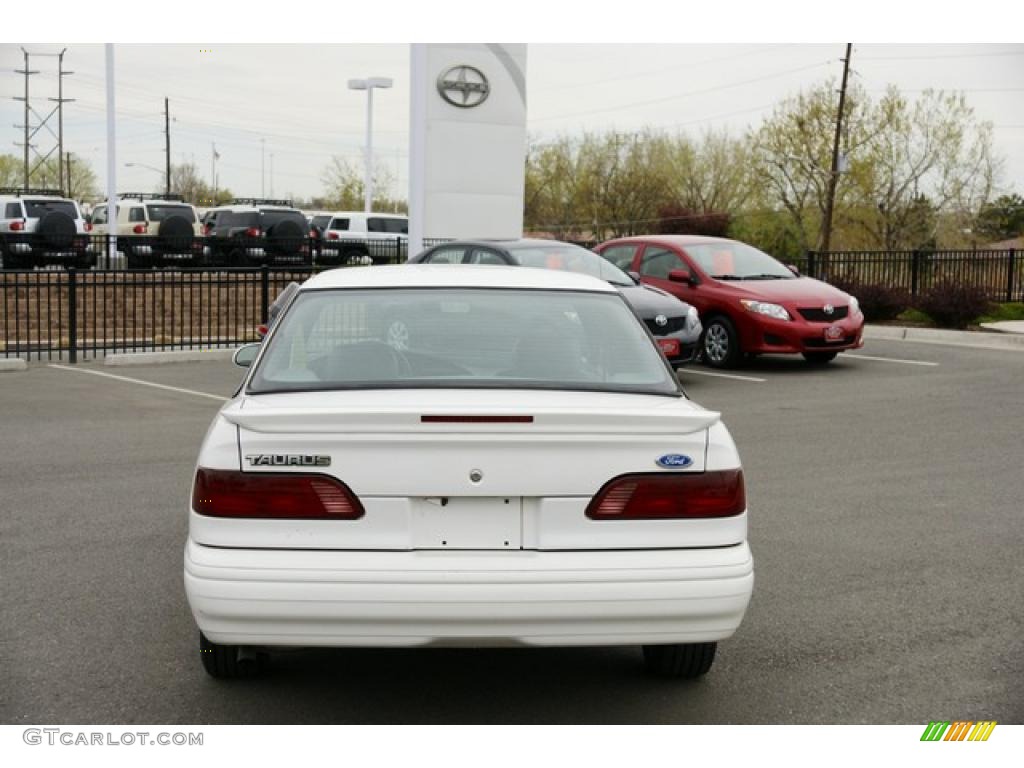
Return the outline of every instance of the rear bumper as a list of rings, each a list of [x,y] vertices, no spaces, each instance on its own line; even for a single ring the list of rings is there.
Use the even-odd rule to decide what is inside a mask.
[[[731,636],[738,627],[749,603],[753,585],[753,562],[748,544],[713,549],[549,552],[410,551],[406,552],[255,550],[202,547],[190,539],[186,543],[184,580],[187,597],[199,629],[214,643],[269,646],[487,646],[520,645],[548,646],[619,645],[717,641]]]

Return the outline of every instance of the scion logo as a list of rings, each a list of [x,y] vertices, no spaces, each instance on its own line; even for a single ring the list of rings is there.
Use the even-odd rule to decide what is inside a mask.
[[[922,741],[987,741],[997,723],[993,721],[957,721],[953,722],[945,721],[931,721],[926,728],[920,739]]]
[[[315,455],[275,454],[254,454],[245,457],[251,466],[276,466],[327,467],[331,465],[331,456]]]
[[[490,94],[490,85],[485,75],[477,68],[467,65],[459,65],[450,68],[439,76],[437,82],[437,89],[442,98],[451,105],[462,108],[469,108],[477,106],[484,102]]]

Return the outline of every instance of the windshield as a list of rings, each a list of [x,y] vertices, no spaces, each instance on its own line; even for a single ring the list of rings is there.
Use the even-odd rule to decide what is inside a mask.
[[[173,216],[182,218],[193,224],[196,220],[194,209],[190,206],[184,205],[152,205],[147,205],[150,221],[162,221]]]
[[[620,269],[591,251],[575,245],[562,243],[543,244],[533,243],[526,245],[508,245],[507,250],[512,253],[522,266],[552,269],[579,273],[593,276],[617,285],[634,285],[633,280]]]
[[[679,386],[647,333],[617,293],[534,290],[433,288],[311,291],[299,294],[280,320],[251,379],[249,393],[351,389],[412,388],[475,388],[561,389],[679,395]]]
[[[790,279],[795,277],[789,269],[770,256],[744,243],[723,241],[719,242],[685,246],[685,250],[705,273],[714,278],[725,279]]]

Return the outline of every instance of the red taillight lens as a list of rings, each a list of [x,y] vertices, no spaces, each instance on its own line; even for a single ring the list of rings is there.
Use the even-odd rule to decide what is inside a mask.
[[[10,231],[24,231],[24,223],[19,221],[15,221],[10,223]]]
[[[353,520],[363,516],[364,510],[357,497],[343,483],[327,475],[290,473],[248,473],[231,470],[198,469],[196,475],[193,490],[192,506],[197,513],[208,516],[238,518],[327,519]]]
[[[84,231],[87,232],[91,232],[93,229],[93,225],[89,222],[85,222],[84,225]]]
[[[327,234],[327,239],[332,240],[338,240],[339,236],[337,232],[332,231],[328,231]]]
[[[203,228],[203,234],[204,236],[208,236],[212,230],[213,226],[209,224],[205,224]]]
[[[745,490],[742,469],[696,473],[667,473],[623,475],[607,483],[592,500],[586,511],[587,516],[596,520],[705,518],[727,517],[740,514],[746,509]]]
[[[133,231],[136,234],[145,234],[147,230],[146,224],[138,224],[134,226]]]
[[[261,233],[259,228],[255,227],[251,227],[245,230],[245,235],[249,237],[259,237]]]
[[[265,337],[269,329],[267,325],[262,324],[257,326],[256,330],[258,334],[261,338]]]

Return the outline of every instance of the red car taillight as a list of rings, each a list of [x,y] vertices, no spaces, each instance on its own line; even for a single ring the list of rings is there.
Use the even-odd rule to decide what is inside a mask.
[[[197,513],[208,516],[238,518],[323,519],[353,520],[363,516],[364,510],[359,500],[343,483],[327,475],[290,473],[248,473],[232,470],[197,469],[193,490],[192,506]]]
[[[88,233],[88,232],[92,232],[93,228],[93,225],[89,222],[85,222],[84,225],[84,231]]]
[[[265,337],[269,330],[268,325],[262,324],[257,326],[256,330],[261,339],[262,338]]]
[[[251,227],[245,230],[245,235],[249,237],[260,237],[261,233],[260,229],[256,227]]]
[[[147,226],[144,224],[138,224],[133,227],[133,232],[136,234],[145,234],[147,230]]]
[[[327,239],[332,240],[336,240],[340,239],[338,233],[333,231],[328,231],[327,234]]]
[[[745,490],[742,469],[695,473],[667,473],[623,475],[607,483],[592,500],[585,513],[588,517],[597,520],[706,518],[728,517],[740,514],[746,509]]]
[[[203,226],[203,234],[204,236],[208,236],[212,230],[213,229],[212,225],[208,224],[207,224]]]
[[[10,225],[10,231],[24,231],[24,222],[18,221],[13,221]]]

